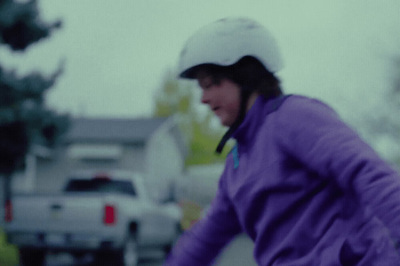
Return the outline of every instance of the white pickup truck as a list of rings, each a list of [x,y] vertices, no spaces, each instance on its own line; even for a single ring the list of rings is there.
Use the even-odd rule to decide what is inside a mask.
[[[21,194],[13,196],[10,203],[6,204],[6,218],[5,230],[8,242],[17,246],[20,252],[20,264],[25,265],[44,265],[47,252],[67,252],[76,257],[89,253],[93,254],[97,265],[137,265],[141,249],[148,247],[158,247],[168,250],[179,235],[179,224],[181,217],[181,211],[178,205],[171,203],[160,204],[152,201],[147,194],[142,177],[137,173],[122,171],[98,172],[86,171],[77,173],[70,177],[62,193],[53,195],[25,195]]]

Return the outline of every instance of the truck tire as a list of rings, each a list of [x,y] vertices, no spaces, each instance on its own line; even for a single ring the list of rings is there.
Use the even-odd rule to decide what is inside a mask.
[[[26,248],[20,248],[19,251],[19,255],[20,265],[23,266],[42,266],[44,265],[46,253],[42,250]]]
[[[123,249],[119,252],[118,257],[119,265],[124,266],[136,266],[138,265],[139,257],[137,239],[135,235],[136,234],[130,234],[127,238],[124,245]]]
[[[99,252],[96,257],[95,265],[104,266],[109,266],[111,265],[116,266],[137,266],[139,258],[138,251],[137,239],[135,234],[130,234],[126,239],[123,247],[117,251]]]
[[[163,250],[165,255],[166,256],[170,255],[169,254],[172,250],[181,235],[182,235],[183,231],[181,225],[178,223],[176,226],[176,230],[174,239],[168,245],[164,246]]]

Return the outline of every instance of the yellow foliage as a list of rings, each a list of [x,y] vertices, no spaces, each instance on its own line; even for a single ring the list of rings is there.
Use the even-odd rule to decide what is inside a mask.
[[[17,248],[12,245],[8,244],[6,241],[4,233],[3,233],[0,228],[0,265],[3,266],[13,266],[18,265],[18,252]]]
[[[182,209],[183,215],[181,221],[181,228],[184,230],[188,230],[195,223],[201,218],[203,209],[200,205],[195,202],[191,201],[183,201],[179,203]]]

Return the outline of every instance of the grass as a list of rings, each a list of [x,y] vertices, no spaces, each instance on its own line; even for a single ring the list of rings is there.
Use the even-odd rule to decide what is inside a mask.
[[[0,227],[0,265],[3,266],[14,266],[18,265],[18,250],[14,246],[7,243],[6,241],[4,232],[3,232]]]

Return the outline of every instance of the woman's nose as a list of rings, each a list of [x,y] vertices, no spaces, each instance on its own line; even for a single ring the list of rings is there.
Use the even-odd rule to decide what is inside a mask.
[[[207,90],[202,90],[201,101],[203,104],[208,104],[209,102],[209,93],[208,95]]]

